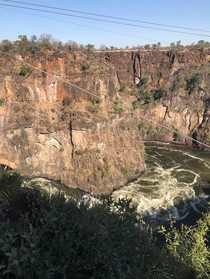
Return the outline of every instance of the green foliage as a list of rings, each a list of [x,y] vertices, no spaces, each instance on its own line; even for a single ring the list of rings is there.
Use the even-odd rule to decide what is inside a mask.
[[[115,113],[121,113],[123,111],[122,104],[122,103],[118,97],[113,101],[113,108]]]
[[[7,171],[5,172],[1,166],[0,167],[0,207],[3,205],[9,205],[12,199],[16,198],[16,197],[20,191],[21,188],[22,178],[18,172],[13,170]]]
[[[143,100],[145,104],[147,104],[153,101],[153,99],[154,101],[153,96],[150,91],[143,91],[143,92],[139,94],[139,100]]]
[[[88,44],[87,43],[86,48],[88,51],[93,51],[95,47],[93,44]]]
[[[0,177],[1,191],[8,189],[10,194],[6,203],[0,203],[0,277],[21,279],[72,278],[78,279],[82,278],[139,279],[165,279],[172,278],[179,279],[208,278],[209,266],[208,262],[209,250],[206,246],[206,235],[210,221],[209,215],[205,215],[196,226],[188,228],[183,226],[181,232],[172,227],[168,232],[162,227],[161,232],[166,237],[167,251],[164,247],[164,242],[161,249],[155,246],[155,239],[150,230],[143,226],[136,211],[136,207],[132,206],[132,200],[122,199],[115,201],[111,198],[104,197],[97,203],[92,203],[81,198],[66,200],[61,193],[49,196],[34,190],[20,188],[22,178],[16,173],[4,173],[1,168]]]
[[[164,89],[160,89],[156,90],[153,90],[152,92],[154,100],[159,100],[166,95],[166,93]]]
[[[180,139],[180,135],[177,129],[175,129],[175,131],[173,133],[173,140],[175,141],[179,141]]]
[[[20,66],[19,75],[24,76],[25,76],[30,73],[31,70],[30,67],[24,64]]]
[[[8,52],[13,49],[13,45],[11,41],[7,40],[3,40],[0,44],[0,50],[4,52]]]
[[[0,98],[0,106],[3,106],[5,103],[5,99],[4,98]]]
[[[168,250],[173,257],[179,261],[177,262],[188,264],[186,265],[191,266],[194,271],[195,276],[191,278],[197,278],[208,279],[210,275],[210,267],[209,263],[210,257],[210,250],[207,244],[208,240],[207,235],[209,231],[210,221],[210,213],[207,213],[199,220],[195,226],[188,227],[183,225],[180,232],[176,228],[172,226],[170,230],[168,231],[162,226],[160,232],[163,233],[166,239],[166,245]]]
[[[148,76],[144,76],[146,77],[142,77],[139,83],[139,86],[144,86],[148,84],[149,78]]]
[[[7,190],[9,190],[12,196],[15,192],[16,192],[20,190],[21,186],[21,184],[23,180],[21,176],[18,171],[13,170],[5,171],[4,171],[3,167],[0,166],[0,192]]]
[[[154,273],[157,278],[167,278],[165,275],[166,269],[162,267],[163,256],[160,253],[157,257],[158,250],[152,245],[146,232],[138,229],[135,208],[132,208],[129,201],[123,199],[118,202],[114,202],[110,199],[104,199],[101,204],[96,204],[91,207],[81,200],[79,204],[72,200],[68,201],[60,194],[50,197],[35,193],[31,193],[27,198],[28,207],[26,212],[22,212],[18,220],[14,222],[9,219],[1,218],[0,230],[1,234],[0,240],[1,268],[4,275],[15,276],[15,278],[110,278],[154,278]]]
[[[199,73],[195,73],[194,75],[188,78],[185,78],[186,84],[186,89],[190,95],[192,93],[198,88],[199,83],[199,79],[200,77]]]
[[[121,171],[125,178],[126,176],[126,179],[129,175],[129,170],[126,168],[122,168]]]
[[[166,95],[166,93],[164,89],[156,89],[158,90],[145,91],[140,94],[139,95],[139,99],[144,101],[145,103],[146,104],[147,104],[153,101],[159,100]]]
[[[68,97],[64,97],[62,102],[63,106],[68,106],[71,102],[70,98]]]
[[[133,101],[132,104],[133,109],[135,110],[139,108],[141,107],[139,106],[141,106],[139,101]]]
[[[144,50],[149,50],[151,46],[149,44],[145,44],[144,48],[146,49]]]

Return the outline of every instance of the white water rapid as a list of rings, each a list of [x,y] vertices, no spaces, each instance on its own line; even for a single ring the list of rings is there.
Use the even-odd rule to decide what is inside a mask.
[[[123,197],[132,198],[133,204],[137,206],[137,210],[143,217],[151,219],[162,220],[174,219],[179,220],[186,218],[192,210],[196,213],[200,213],[207,208],[207,201],[209,197],[210,187],[210,153],[201,151],[196,149],[188,149],[179,147],[175,148],[167,146],[146,146],[146,169],[139,179],[120,189],[115,191],[112,196],[116,200]]]

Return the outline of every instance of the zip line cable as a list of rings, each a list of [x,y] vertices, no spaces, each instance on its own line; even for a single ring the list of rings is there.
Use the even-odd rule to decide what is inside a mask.
[[[38,14],[36,14],[24,11],[17,10],[4,7],[0,7],[0,8],[15,12],[27,14],[40,17],[43,18],[53,20],[60,22],[67,23],[74,25],[83,27],[92,29],[106,32],[123,36],[131,37],[132,38],[136,38],[153,42],[157,42],[157,40],[146,38],[145,38],[138,36],[124,33],[118,32],[113,31],[105,29],[82,24],[71,22],[66,20],[58,19],[51,17],[46,16]],[[167,43],[163,41],[162,41],[162,43]]]
[[[152,22],[144,21],[133,19],[120,17],[105,15],[104,14],[92,13],[81,11],[64,8],[61,8],[53,6],[44,5],[32,3],[25,2],[21,1],[7,0],[1,0],[4,2],[9,2],[27,5],[38,7],[48,8],[56,10],[72,12],[82,14],[94,16],[107,18],[114,19],[131,22],[141,23],[150,25],[154,25],[166,27],[181,29],[189,30],[193,31],[204,32],[210,33],[210,31],[208,30],[198,29],[187,27],[182,26],[172,25],[165,24]]]
[[[102,22],[105,22],[120,25],[133,27],[149,29],[153,30],[164,31],[175,33],[200,36],[210,38],[210,35],[203,34],[190,32],[181,31],[173,30],[162,28],[145,26],[141,25],[115,21],[97,18],[90,17],[84,16],[75,15],[61,12],[57,12],[53,11],[40,9],[36,8],[32,8],[14,5],[6,4],[0,4],[0,6],[12,7],[17,8],[23,9],[30,10],[47,13],[65,16],[90,20]]]
[[[21,60],[15,57],[0,50],[0,53],[19,62],[19,63],[24,64],[33,69],[42,73],[44,73],[50,76],[54,77],[58,80],[66,84],[83,92],[100,100],[110,104],[115,107],[119,108],[120,107],[121,109],[129,111],[131,113],[133,113],[133,109],[129,109],[123,106],[116,105],[113,101],[101,99],[103,98],[99,96],[94,93],[72,83],[65,80],[54,74],[48,73],[47,71],[39,69],[31,64]],[[204,143],[200,141],[189,136],[183,134],[165,125],[149,119],[148,118],[141,115],[141,116],[139,117],[148,122],[150,122],[160,127],[172,132],[176,133],[185,138],[188,139],[192,140],[192,142],[195,142],[210,149],[210,145]]]

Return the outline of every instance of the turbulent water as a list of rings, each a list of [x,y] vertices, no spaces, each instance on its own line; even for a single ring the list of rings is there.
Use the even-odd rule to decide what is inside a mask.
[[[118,190],[113,193],[113,198],[116,199],[125,197],[132,198],[133,203],[137,206],[137,211],[145,218],[160,220],[165,220],[172,219],[179,220],[191,218],[207,210],[209,196],[210,194],[210,153],[195,149],[189,149],[178,147],[177,148],[169,146],[146,146],[146,169],[139,179]]]
[[[148,222],[151,220],[153,224],[155,221],[160,222],[166,221],[172,219],[190,224],[198,218],[199,218],[201,213],[207,211],[208,203],[210,199],[210,152],[206,152],[196,149],[183,147],[161,146],[152,146],[146,146],[146,169],[137,180],[113,192],[112,197],[116,200],[120,198],[132,198],[132,202],[137,208],[138,213]],[[22,187],[30,187],[45,191],[51,194],[60,191],[64,193],[66,197],[78,196],[91,199],[91,197],[81,192],[74,189],[70,189],[62,185],[43,178],[33,178],[23,183]]]

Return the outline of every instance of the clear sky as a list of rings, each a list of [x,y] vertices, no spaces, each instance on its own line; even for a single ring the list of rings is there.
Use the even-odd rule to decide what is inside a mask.
[[[20,2],[50,6],[90,13],[101,14],[114,17],[118,17],[147,22],[168,25],[173,25],[195,29],[205,30],[209,32],[172,28],[166,26],[149,24],[138,22],[121,21],[119,22],[137,26],[131,26],[81,18],[38,11],[20,9],[16,7],[7,7],[2,5],[8,5],[23,6],[23,4],[6,0],[0,0],[0,21],[1,25],[0,34],[0,40],[7,39],[13,41],[17,39],[19,35],[26,35],[30,38],[32,35],[51,34],[54,38],[64,42],[71,40],[75,41],[79,44],[92,44],[99,48],[102,45],[120,47],[143,45],[148,43],[152,44],[160,42],[162,46],[181,40],[182,45],[189,44],[198,42],[199,40],[210,41],[210,0],[129,0],[73,0],[23,0]],[[65,11],[51,9],[51,11],[79,16],[90,17],[95,18],[96,16]],[[196,33],[200,35],[194,35],[158,30],[157,29],[165,29],[176,30],[181,32]],[[100,19],[111,21],[119,21],[113,18],[96,18]],[[29,8],[46,9],[42,7],[25,5]],[[142,26],[152,27],[156,29],[143,28]]]

